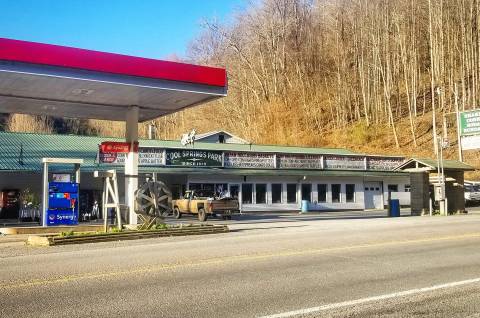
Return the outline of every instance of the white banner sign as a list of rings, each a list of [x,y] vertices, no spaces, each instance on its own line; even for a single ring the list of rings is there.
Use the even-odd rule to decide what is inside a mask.
[[[462,136],[461,139],[461,146],[463,150],[467,150],[480,149],[480,135],[473,135],[469,136]]]
[[[379,170],[390,171],[392,170],[401,164],[405,160],[402,158],[392,158],[372,157],[367,157],[367,169],[370,170]]]
[[[327,155],[325,158],[325,169],[336,169],[347,170],[351,169],[360,170],[366,170],[364,159],[363,157],[359,157],[341,156],[342,155],[337,156],[333,156]]]
[[[275,168],[275,156],[272,154],[252,153],[230,152],[225,152],[224,157],[224,161],[225,167],[230,168]]]
[[[307,155],[309,154],[304,155],[300,154],[296,155],[285,155],[281,154],[283,155],[278,155],[278,168],[287,169],[322,169],[322,156],[318,155]]]
[[[144,147],[146,148],[139,147],[139,165],[149,166],[150,165],[157,166],[164,165],[164,149],[156,148],[152,148]],[[127,153],[104,153],[100,152],[99,157],[100,163],[113,164],[124,164],[126,157]]]

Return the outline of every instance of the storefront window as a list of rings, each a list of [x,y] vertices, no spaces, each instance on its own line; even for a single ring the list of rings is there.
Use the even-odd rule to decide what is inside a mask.
[[[230,194],[231,198],[236,199],[240,198],[239,197],[239,185],[235,184],[236,185],[230,185]]]
[[[388,192],[398,192],[398,185],[396,184],[389,184],[388,187]]]
[[[332,202],[339,203],[340,201],[341,185],[339,184],[333,184],[331,185],[332,193]]]
[[[189,190],[201,190],[202,188],[202,184],[198,183],[190,183],[189,186]]]
[[[311,200],[311,193],[312,189],[311,184],[302,184],[301,187],[301,192],[302,200],[312,201]]]
[[[355,202],[355,184],[346,184],[346,202]]]
[[[247,204],[252,204],[253,190],[252,184],[242,184],[242,203]]]
[[[272,203],[282,203],[282,184],[272,184]]]
[[[297,201],[297,185],[295,184],[287,184],[287,203],[296,203]]]
[[[265,204],[266,202],[266,184],[256,184],[256,203],[259,204]]]
[[[327,184],[318,184],[317,188],[318,192],[318,202],[326,202],[327,200]]]
[[[215,184],[215,194],[220,197],[224,197],[228,192],[228,185],[226,184]]]

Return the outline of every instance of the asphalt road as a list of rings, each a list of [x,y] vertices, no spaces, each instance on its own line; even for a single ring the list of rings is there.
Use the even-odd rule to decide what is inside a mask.
[[[0,317],[286,317],[300,316],[311,317],[360,317],[383,316],[480,317],[480,214],[443,217],[419,217],[385,218],[369,211],[336,214],[290,215],[266,215],[246,216],[229,222],[232,233],[197,237],[167,238],[43,248],[31,248],[18,243],[0,243]]]

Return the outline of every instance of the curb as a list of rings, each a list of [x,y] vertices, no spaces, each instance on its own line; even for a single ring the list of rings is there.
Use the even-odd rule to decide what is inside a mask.
[[[113,233],[66,237],[33,235],[28,237],[26,244],[32,246],[47,246],[60,245],[77,244],[103,242],[129,240],[133,240],[147,238],[178,236],[200,235],[226,233],[229,232],[229,228],[225,225],[204,225],[200,226],[192,226],[157,230],[141,231],[129,231]]]

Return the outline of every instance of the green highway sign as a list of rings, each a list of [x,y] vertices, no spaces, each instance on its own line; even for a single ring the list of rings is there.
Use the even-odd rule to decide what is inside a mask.
[[[460,132],[462,136],[473,135],[480,135],[480,108],[479,110],[475,110],[463,112],[460,113]]]

